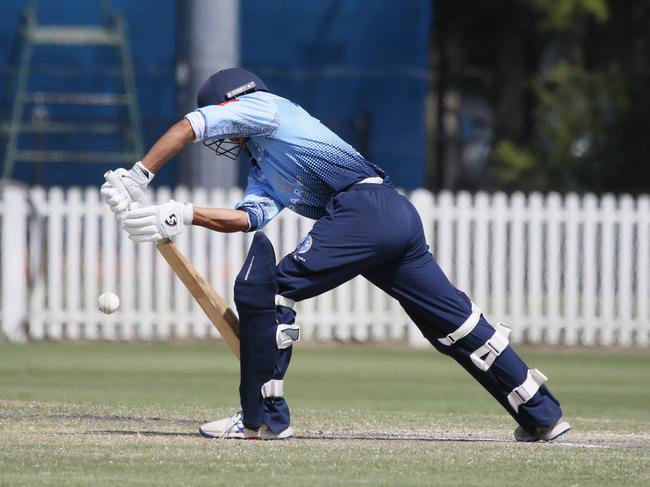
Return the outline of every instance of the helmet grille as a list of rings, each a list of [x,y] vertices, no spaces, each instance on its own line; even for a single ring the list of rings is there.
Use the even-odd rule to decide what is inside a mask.
[[[221,156],[225,156],[232,160],[236,160],[238,158],[241,148],[240,142],[227,139],[209,139],[203,141],[203,145],[210,149],[214,151],[216,155]]]

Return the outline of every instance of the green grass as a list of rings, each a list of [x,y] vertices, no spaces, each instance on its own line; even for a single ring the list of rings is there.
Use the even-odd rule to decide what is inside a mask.
[[[560,351],[523,348],[519,351],[527,361],[550,377],[549,384],[575,428],[560,444],[519,444],[510,440],[515,423],[458,365],[435,352],[383,347],[297,347],[285,386],[298,438],[284,442],[251,442],[208,440],[195,434],[201,422],[230,414],[237,409],[238,363],[222,344],[33,343],[25,345],[0,344],[0,485],[123,485],[127,484],[332,486],[337,485],[442,485],[617,486],[650,485],[650,356],[649,352]]]

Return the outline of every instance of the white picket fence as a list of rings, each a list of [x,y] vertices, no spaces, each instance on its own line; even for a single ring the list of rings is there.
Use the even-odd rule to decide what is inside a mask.
[[[420,189],[409,196],[422,217],[431,250],[453,283],[468,293],[490,319],[502,321],[513,329],[512,340],[556,344],[647,346],[650,340],[650,197],[553,195],[442,193],[435,195]],[[132,244],[100,199],[97,189],[23,189],[12,185],[4,187],[1,211],[2,290],[0,302],[3,334],[10,339],[137,339],[202,338],[219,336],[152,244]],[[298,304],[299,320],[306,340],[405,341],[418,346],[426,342],[396,301],[359,277],[331,292]],[[232,305],[232,283],[241,266],[252,234],[219,234],[196,227],[178,237],[177,243],[224,298]],[[314,223],[285,211],[265,228],[280,258],[293,249]],[[155,201],[191,201],[200,206],[231,206],[241,195],[241,190],[159,190],[152,196]],[[113,291],[121,297],[121,310],[113,315],[102,315],[97,308],[97,296],[103,291]]]

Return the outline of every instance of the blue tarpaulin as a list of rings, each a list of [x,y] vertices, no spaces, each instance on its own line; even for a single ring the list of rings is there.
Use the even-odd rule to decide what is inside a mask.
[[[326,0],[314,1],[292,0],[242,0],[241,9],[242,47],[241,58],[244,66],[260,74],[273,91],[300,104],[389,173],[397,186],[411,190],[425,183],[425,104],[428,87],[428,59],[432,12],[432,0],[412,0],[401,2],[390,0]]]
[[[177,118],[176,81],[175,77],[177,34],[175,0],[112,0],[107,2],[109,9],[119,12],[125,20],[133,59],[145,146],[152,144]],[[34,51],[29,89],[47,91],[109,92],[115,90],[115,78],[106,75],[106,67],[117,67],[118,59],[110,49],[93,47],[37,47]],[[33,163],[17,163],[13,177],[29,184],[56,185],[98,185],[101,181],[101,174],[115,164],[56,163],[37,165]],[[15,73],[16,67],[15,51],[20,15],[31,3],[26,0],[3,0],[0,11],[0,93],[6,92],[7,83]],[[101,15],[98,1],[42,0],[38,2],[37,17],[41,24],[100,24]],[[98,107],[64,107],[49,106],[47,110],[50,118],[85,119],[110,118],[116,114],[109,109]],[[115,142],[99,136],[85,136],[83,140],[76,138],[69,143],[85,149],[93,146],[100,150],[115,150]],[[174,168],[162,172],[156,183],[161,184],[174,184],[176,176]],[[21,141],[22,148],[38,148],[38,137],[26,136]],[[1,118],[6,121],[10,116],[11,98],[4,97]],[[4,159],[4,141],[0,139],[0,156]],[[30,107],[25,118],[32,116]]]
[[[273,91],[302,105],[373,161],[385,169],[399,188],[411,189],[422,186],[425,180],[425,103],[428,86],[428,58],[433,0],[412,0],[401,2],[390,0],[241,0],[241,64],[263,76]],[[146,148],[179,117],[176,95],[177,2],[173,0],[109,0],[109,7],[120,12],[126,21],[133,58]],[[45,71],[34,78],[34,88],[61,92],[61,82],[68,91],[109,91],[113,88],[106,77],[93,70],[116,62],[107,51],[95,48],[70,49],[40,48],[35,52],[34,65]],[[48,164],[36,170],[31,163],[19,163],[13,176],[28,183],[36,182],[47,185],[98,184],[98,176],[112,164]],[[81,24],[100,22],[98,2],[67,0],[40,0],[38,17],[43,24]],[[0,10],[0,90],[4,88],[11,72],[10,61],[20,14],[30,3],[26,0],[3,0]],[[162,172],[156,179],[157,184],[175,184],[177,174],[174,166]],[[66,66],[75,74],[61,78],[50,74],[58,66]],[[104,109],[90,109],[93,115],[110,117],[111,113]],[[108,150],[99,138],[83,142]],[[4,100],[2,119],[7,120],[9,105]],[[51,116],[57,115],[56,108],[52,108]],[[84,106],[78,114],[83,119]],[[78,115],[72,110],[65,115]]]

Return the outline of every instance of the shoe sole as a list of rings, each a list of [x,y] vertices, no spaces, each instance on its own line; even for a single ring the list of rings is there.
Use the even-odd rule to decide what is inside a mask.
[[[217,434],[209,432],[200,427],[199,429],[199,433],[202,437],[209,438],[220,438],[220,434]],[[242,433],[241,436],[232,436],[226,439],[245,439],[245,438]]]
[[[553,441],[567,433],[571,430],[571,425],[566,421],[562,421],[558,424],[548,432],[543,435],[540,439],[542,441]]]
[[[571,430],[571,425],[566,421],[562,420],[551,429],[542,435],[537,436],[533,436],[527,433],[526,434],[527,436],[522,437],[518,437],[515,434],[515,440],[518,442],[524,442],[528,443],[537,442],[550,442],[555,440],[565,434]]]
[[[258,439],[263,440],[267,440],[271,441],[278,440],[285,440],[290,439],[293,435],[293,431],[290,425],[286,429],[279,433],[275,433],[263,431]]]
[[[254,440],[270,441],[279,440],[285,440],[291,438],[293,435],[293,431],[291,427],[288,428],[277,434],[264,432],[258,437],[252,437],[248,438],[242,434],[237,434],[237,436],[229,436],[223,439],[238,439],[243,440],[247,439]],[[222,435],[209,432],[200,427],[199,432],[202,437],[209,438],[213,438],[222,439],[221,436]]]

